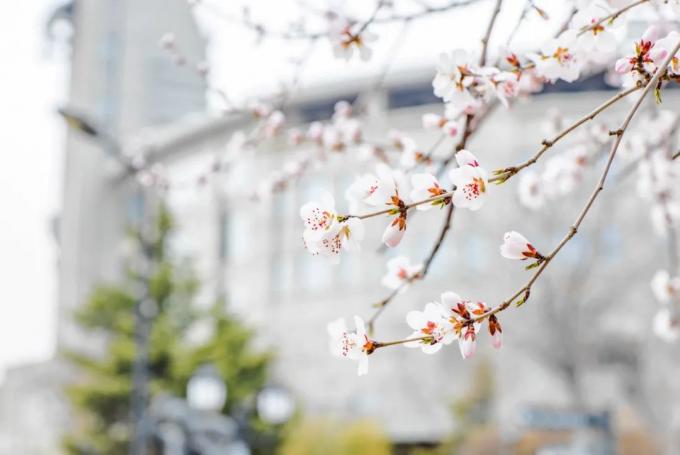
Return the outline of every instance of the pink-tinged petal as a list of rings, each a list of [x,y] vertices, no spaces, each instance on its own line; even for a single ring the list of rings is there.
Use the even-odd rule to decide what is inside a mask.
[[[459,346],[462,357],[465,359],[472,357],[476,351],[476,341],[475,341],[468,337],[460,337],[459,340]]]
[[[443,132],[450,137],[456,137],[459,135],[460,131],[460,126],[457,121],[450,120],[445,123],[442,127]]]
[[[496,349],[500,349],[502,346],[502,332],[498,331],[496,331],[492,337],[492,346]]]
[[[463,149],[456,153],[455,157],[457,162],[459,166],[464,166],[466,165],[478,168],[479,164],[476,157],[472,153],[465,149]]]
[[[633,63],[632,63],[630,58],[626,57],[617,60],[614,67],[615,72],[619,73],[620,74],[624,74],[630,72],[633,68]]]
[[[521,234],[515,231],[511,231],[504,234],[504,242],[500,247],[500,252],[502,256],[511,259],[525,259],[530,256],[526,255],[531,253],[530,242]]]
[[[394,224],[390,223],[385,230],[382,237],[382,240],[388,247],[393,248],[397,246],[401,241],[405,233],[405,229],[400,231],[399,224]]]
[[[642,36],[642,40],[645,41],[653,43],[657,41],[661,35],[661,30],[658,26],[654,25],[648,27],[645,31]]]

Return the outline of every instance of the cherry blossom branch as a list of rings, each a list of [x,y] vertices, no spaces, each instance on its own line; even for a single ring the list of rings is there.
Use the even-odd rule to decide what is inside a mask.
[[[452,197],[454,193],[452,190],[426,199],[414,202],[409,204],[405,204],[401,207],[394,207],[362,215],[350,215],[352,214],[338,216],[338,221],[343,222],[350,218],[361,219],[361,220],[385,214],[397,214],[401,212],[404,212],[419,205],[439,201],[444,201],[448,198]]]
[[[518,173],[525,168],[530,166],[537,162],[545,152],[555,145],[559,141],[585,123],[592,120],[598,115],[617,102],[634,92],[642,88],[641,84],[623,91],[612,97],[586,115],[565,128],[552,138],[543,140],[541,149],[533,156],[528,160],[518,165],[494,171],[495,176],[489,179],[490,182],[501,184]]]
[[[605,182],[622,139],[632,119],[650,90],[656,87],[669,64],[680,48],[680,40],[676,45],[651,79],[645,86],[643,91],[629,111],[617,132],[616,137],[613,143],[606,163],[596,186],[565,236],[548,255],[525,285],[509,298],[494,308],[477,317],[473,318],[473,322],[480,322],[508,308],[520,295],[524,294],[518,305],[524,303],[529,297],[531,287],[564,246],[575,236],[583,221],[599,194],[603,191]]]
[[[643,4],[649,2],[649,0],[638,0],[626,6],[625,6],[614,12],[602,18],[596,22],[590,25],[583,27],[579,32],[577,36],[579,36],[588,31],[596,29],[604,23],[608,21],[612,22],[618,18],[622,14],[631,9],[635,7]]]
[[[484,66],[486,62],[488,47],[488,43],[495,24],[497,18],[500,12],[503,0],[496,0],[496,3],[488,24],[486,31],[481,41],[482,45],[481,53],[479,63],[480,66]]]

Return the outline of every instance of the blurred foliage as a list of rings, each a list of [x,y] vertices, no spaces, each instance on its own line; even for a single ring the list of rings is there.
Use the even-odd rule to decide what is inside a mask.
[[[228,399],[222,412],[237,413],[249,421],[249,434],[254,440],[278,442],[279,429],[268,425],[256,417],[253,408],[255,394],[266,384],[268,365],[272,359],[272,353],[256,351],[251,345],[253,332],[225,310],[223,302],[216,302],[211,309],[200,311],[193,305],[198,289],[198,283],[188,264],[172,257],[168,252],[168,243],[174,222],[162,204],[150,232],[130,231],[133,259],[127,264],[124,281],[116,285],[102,285],[93,292],[88,301],[75,315],[78,324],[95,335],[103,336],[106,341],[104,355],[93,357],[77,352],[64,353],[81,369],[83,379],[66,390],[76,413],[76,428],[64,439],[64,446],[70,454],[127,454],[131,434],[130,413],[133,362],[135,353],[134,334],[138,295],[146,289],[154,310],[150,335],[149,368],[151,397],[163,391],[183,398],[189,378],[204,363],[213,363],[228,386]],[[189,331],[198,324],[209,327],[208,336],[193,344],[188,341]]]
[[[389,438],[385,432],[375,423],[364,420],[353,422],[348,424],[328,419],[303,420],[290,429],[279,451],[279,455],[390,455],[392,450]]]
[[[499,453],[498,440],[495,428],[492,421],[494,390],[493,372],[492,367],[488,361],[482,361],[475,370],[470,388],[464,396],[452,403],[451,410],[455,425],[452,433],[442,444],[434,448],[418,448],[411,451],[411,455],[442,455],[463,454],[467,453],[474,454]]]

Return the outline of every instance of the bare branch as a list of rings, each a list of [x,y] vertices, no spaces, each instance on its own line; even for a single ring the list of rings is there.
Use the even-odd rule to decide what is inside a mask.
[[[636,86],[623,91],[612,97],[585,116],[579,119],[561,131],[551,139],[543,139],[541,148],[533,157],[521,164],[507,168],[501,169],[494,171],[495,176],[488,180],[492,182],[502,183],[518,173],[525,168],[532,165],[549,149],[556,143],[583,124],[594,119],[598,115],[612,105],[634,92],[642,88],[642,86]]]

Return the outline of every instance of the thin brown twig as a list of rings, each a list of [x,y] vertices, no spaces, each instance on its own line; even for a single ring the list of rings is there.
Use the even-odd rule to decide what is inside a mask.
[[[263,24],[254,22],[249,19],[242,19],[229,15],[209,2],[201,1],[197,3],[217,18],[230,23],[240,25],[258,34],[259,36],[287,40],[295,40],[316,39],[327,35],[327,31],[317,31],[313,32],[299,31],[279,31],[266,28]],[[359,30],[363,31],[371,24],[384,24],[414,21],[434,14],[441,13],[457,8],[471,5],[481,0],[459,0],[435,7],[427,7],[415,13],[409,14],[393,14],[376,18],[374,14],[371,19],[362,22]]]
[[[481,53],[479,61],[479,66],[484,66],[486,63],[488,49],[488,45],[490,37],[494,27],[494,25],[498,16],[499,15],[503,0],[496,0],[495,6],[490,19],[488,23],[487,28],[483,37],[481,41],[482,45]]]
[[[598,115],[612,105],[634,92],[642,88],[642,86],[636,86],[623,91],[612,97],[597,107],[588,114],[566,127],[551,139],[543,139],[541,148],[536,154],[526,161],[518,165],[494,171],[495,176],[489,179],[489,182],[503,183],[518,173],[525,168],[534,164],[542,155],[559,141],[583,124],[594,119]]]
[[[427,340],[433,338],[430,336],[425,336],[419,337],[410,338],[399,340],[386,342],[382,342],[374,341],[372,344],[374,349],[386,347],[403,344],[416,341],[422,341]]]
[[[337,216],[342,222],[350,218],[361,219],[361,220],[387,214],[397,214],[423,204],[440,201],[444,201],[448,198],[452,197],[454,192],[450,191],[426,199],[407,204],[402,207],[393,207],[362,215],[352,215],[352,214]]]
[[[527,299],[532,286],[564,246],[576,235],[581,224],[601,191],[603,191],[605,182],[622,139],[632,119],[650,90],[657,87],[659,81],[673,57],[680,48],[680,40],[652,78],[645,86],[643,91],[629,111],[617,132],[616,137],[613,143],[606,163],[596,186],[567,233],[552,251],[546,256],[544,261],[524,286],[523,286],[509,298],[494,308],[477,317],[473,318],[474,322],[479,322],[508,308],[520,295],[525,294],[520,304]]]

